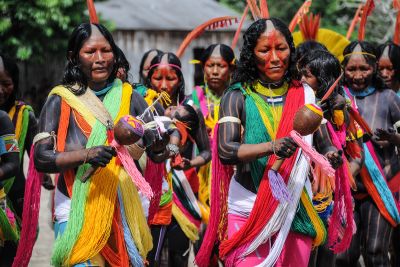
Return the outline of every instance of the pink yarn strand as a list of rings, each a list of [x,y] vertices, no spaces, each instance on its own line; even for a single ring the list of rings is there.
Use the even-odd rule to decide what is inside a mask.
[[[348,249],[350,245],[352,238],[354,228],[352,202],[348,172],[347,160],[343,152],[342,158],[343,163],[336,172],[336,184],[339,185],[335,188],[334,199],[334,205],[333,212],[329,226],[328,233],[329,238],[328,243],[334,253],[339,253]],[[342,149],[340,137],[341,135],[336,132],[330,122],[326,123],[333,145],[338,149]],[[342,221],[345,221],[345,226],[344,233],[340,234],[340,229],[342,229]],[[345,127],[341,127],[340,131],[346,131]]]
[[[214,134],[212,150],[212,173],[211,188],[210,205],[211,203],[210,212],[210,220],[200,249],[196,256],[195,261],[199,267],[205,267],[209,266],[212,251],[217,242],[226,237],[227,219],[227,200],[230,180],[233,174],[233,170],[232,166],[223,166],[218,155],[218,134],[219,124],[216,124],[214,130]]]
[[[304,141],[302,137],[299,133],[294,130],[290,131],[290,135],[296,143],[302,150],[303,153],[308,156],[311,161],[320,166],[322,171],[328,176],[332,177],[335,175],[335,171],[332,167],[327,159],[322,155],[317,152],[314,148]]]
[[[147,181],[144,178],[137,168],[134,162],[125,146],[119,145],[114,139],[111,145],[116,148],[118,156],[127,172],[131,177],[133,182],[136,186],[140,192],[141,192],[149,199],[153,198],[153,193],[151,188]]]
[[[40,201],[41,187],[41,181],[43,177],[43,174],[38,172],[35,167],[33,158],[34,152],[34,145],[32,144],[30,152],[31,157],[30,158],[28,173],[25,187],[24,196],[24,201],[22,217],[22,230],[20,235],[20,239],[16,255],[14,259],[12,267],[23,267],[28,266],[32,253],[33,247],[35,243],[39,218]]]
[[[145,173],[144,177],[149,183],[153,191],[153,197],[150,202],[150,205],[148,215],[148,222],[151,222],[158,210],[162,194],[162,179],[164,175],[164,171],[165,169],[164,165],[165,163],[164,162],[160,163],[156,163],[154,162],[149,158],[147,158],[147,161]]]
[[[177,194],[173,193],[173,201],[174,203],[182,212],[188,219],[191,223],[192,223],[198,228],[200,228],[201,222],[202,221],[197,220],[188,212],[184,206],[180,201],[176,195]]]

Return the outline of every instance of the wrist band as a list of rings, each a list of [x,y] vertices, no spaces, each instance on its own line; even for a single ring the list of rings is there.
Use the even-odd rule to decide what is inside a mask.
[[[134,144],[126,146],[127,149],[131,157],[135,160],[139,160],[145,151],[145,148],[140,147],[140,146],[135,143]]]

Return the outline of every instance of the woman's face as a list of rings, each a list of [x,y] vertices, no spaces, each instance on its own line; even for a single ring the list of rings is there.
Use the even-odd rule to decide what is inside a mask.
[[[14,89],[14,84],[11,78],[11,77],[5,69],[4,66],[3,61],[0,57],[0,106],[5,104],[12,93],[13,93]]]
[[[177,74],[175,69],[167,64],[159,64],[161,65],[157,66],[151,77],[151,85],[154,90],[160,93],[160,92],[164,91],[167,92],[171,97],[178,88],[179,82],[179,78]]]
[[[371,83],[373,78],[374,72],[374,67],[369,64],[363,55],[354,54],[350,57],[347,63],[344,68],[345,78],[347,83],[350,88],[356,91],[362,91],[368,87]]]
[[[260,78],[266,82],[277,82],[282,80],[287,70],[289,65],[290,53],[290,48],[284,36],[280,31],[276,30],[271,21],[267,20],[266,31],[258,37],[257,43],[254,49],[254,54],[256,59],[256,63],[258,71]]]
[[[315,92],[318,91],[318,82],[316,76],[314,76],[311,72],[308,67],[307,67],[302,70],[301,71],[301,82],[308,84]]]
[[[92,26],[92,31],[91,35],[83,44],[79,52],[80,68],[87,78],[89,82],[89,87],[93,88],[92,87],[102,86],[106,85],[108,79],[112,73],[115,61],[113,52],[112,48],[110,44],[106,39],[100,32],[96,26]]]
[[[142,72],[141,74],[144,80],[146,80],[149,72],[149,70],[151,66],[151,62],[157,54],[157,52],[155,51],[151,51],[147,56],[144,62]]]
[[[227,86],[230,80],[230,76],[231,74],[229,64],[223,59],[221,55],[213,55],[205,62],[204,69],[205,79],[209,88],[216,92],[223,92]]]
[[[396,78],[395,75],[395,70],[391,61],[389,58],[390,57],[381,57],[378,62],[378,74],[383,80],[388,88],[392,88],[394,79]]]

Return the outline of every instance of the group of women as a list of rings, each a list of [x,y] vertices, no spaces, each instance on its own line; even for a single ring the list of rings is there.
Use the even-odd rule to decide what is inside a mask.
[[[400,188],[400,168],[398,155],[400,118],[400,48],[390,41],[378,47],[364,41],[353,41],[344,50],[342,63],[322,45],[310,40],[295,48],[291,32],[283,22],[275,18],[263,18],[255,21],[244,33],[240,57],[236,60],[233,50],[225,44],[211,44],[199,60],[204,73],[204,84],[195,87],[190,95],[185,95],[185,83],[180,60],[175,54],[154,49],[145,53],[140,64],[140,83],[130,83],[129,78],[129,64],[108,30],[99,23],[84,23],[75,28],[70,37],[66,55],[67,63],[61,84],[52,89],[37,121],[31,107],[18,100],[18,68],[14,61],[0,54],[0,182],[0,266],[16,266],[19,240],[23,241],[23,221],[32,219],[25,215],[24,197],[31,188],[25,186],[22,164],[25,150],[32,159],[29,170],[56,174],[53,215],[56,238],[51,263],[56,266],[161,266],[164,252],[168,252],[168,266],[187,266],[192,243],[197,266],[218,266],[220,261],[229,266],[356,266],[361,254],[366,266],[398,266],[400,249],[396,238],[399,234],[398,192]],[[123,143],[116,138],[121,124],[126,132],[139,137],[133,142]],[[303,138],[294,134],[293,130],[307,132]],[[321,118],[313,129],[314,115]],[[319,154],[328,166],[315,159]],[[30,257],[31,251],[26,251],[22,257]]]

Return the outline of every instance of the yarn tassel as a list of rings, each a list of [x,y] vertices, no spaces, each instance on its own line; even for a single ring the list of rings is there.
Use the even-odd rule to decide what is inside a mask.
[[[153,193],[153,198],[151,199],[148,214],[148,222],[151,222],[159,207],[162,193],[162,179],[164,175],[165,169],[164,163],[156,163],[153,161],[148,157],[146,167],[145,174],[144,176],[149,183],[152,189]]]
[[[226,215],[227,217],[227,203],[230,180],[233,174],[233,170],[232,166],[228,166],[222,165],[218,155],[218,138],[219,124],[215,125],[212,151],[212,169],[210,205],[210,220],[200,249],[195,258],[196,264],[200,267],[205,267],[209,266],[212,251],[217,242],[223,240],[226,234],[227,224]]]
[[[342,252],[349,248],[352,238],[354,228],[353,207],[350,186],[350,180],[349,176],[351,175],[348,170],[348,162],[344,154],[342,154],[343,163],[336,171],[336,182],[337,186],[335,190],[334,197],[335,198],[333,212],[329,226],[328,243],[332,250],[336,253]],[[338,135],[329,121],[327,126],[333,145],[338,149],[342,148],[342,144],[346,140],[340,140]],[[339,231],[342,227],[342,218],[346,221],[345,228],[342,238],[340,238]],[[345,131],[344,126],[340,131]]]
[[[331,166],[329,162],[325,157],[320,154],[313,148],[303,140],[299,133],[294,130],[290,131],[290,135],[299,147],[302,149],[303,153],[309,157],[311,161],[320,166],[321,170],[329,177],[334,177],[335,175],[335,171]],[[334,182],[332,181],[331,185],[334,185]]]
[[[43,174],[39,173],[36,169],[34,163],[34,145],[32,145],[30,152],[31,157],[30,158],[29,168],[25,187],[24,198],[24,202],[22,218],[22,229],[19,243],[16,255],[12,267],[21,267],[28,266],[31,257],[37,234],[37,230],[39,219],[40,200],[41,188],[41,181],[43,178]]]
[[[116,149],[118,156],[127,172],[131,177],[134,184],[135,184],[139,191],[143,193],[149,200],[153,197],[153,193],[151,188],[147,181],[144,178],[137,168],[134,162],[125,146],[121,145],[118,144],[115,140],[115,139],[111,142],[111,146],[112,146]]]
[[[282,177],[277,171],[270,169],[268,172],[269,184],[273,195],[277,200],[281,202],[286,201],[291,201],[291,197],[287,187]]]
[[[124,236],[127,249],[130,260],[133,266],[141,267],[144,266],[143,261],[135,244],[127,222],[127,218],[126,218],[124,205],[121,193],[121,191],[119,188],[118,193],[118,197],[120,205],[120,209]]]

